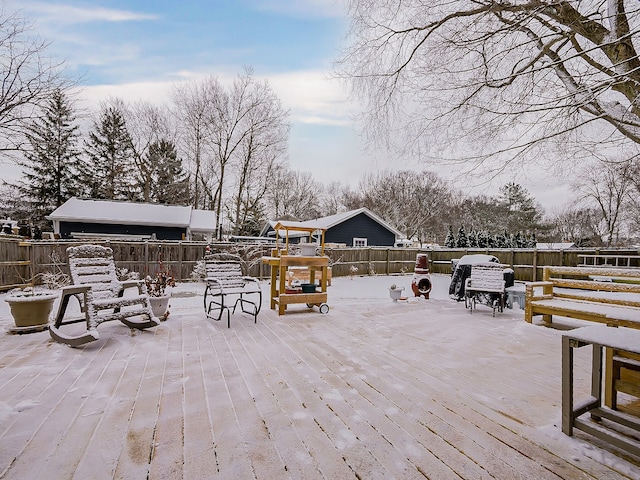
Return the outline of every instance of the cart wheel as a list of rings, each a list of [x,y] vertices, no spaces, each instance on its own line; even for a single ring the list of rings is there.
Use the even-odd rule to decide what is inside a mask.
[[[329,311],[329,305],[325,303],[323,303],[319,306],[319,310],[321,314],[327,314]]]
[[[313,308],[314,304],[308,303],[305,305],[309,308]]]

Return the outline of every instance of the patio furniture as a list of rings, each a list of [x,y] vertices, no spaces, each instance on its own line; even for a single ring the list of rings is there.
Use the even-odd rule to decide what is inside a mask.
[[[637,437],[640,432],[640,422],[637,417],[606,407],[603,403],[602,381],[603,365],[603,348],[622,350],[631,354],[640,354],[640,331],[622,327],[616,328],[599,325],[573,329],[572,331],[562,335],[562,432],[571,437],[574,429],[578,429],[640,457],[640,442]],[[580,402],[574,403],[573,385],[574,381],[573,366],[574,349],[592,344],[591,395]],[[591,420],[582,417],[589,412]],[[607,372],[608,377],[613,372]]]
[[[493,263],[472,264],[470,277],[465,280],[465,307],[470,309],[471,314],[479,302],[490,307],[493,311],[493,316],[495,316],[496,310],[503,313],[505,302],[505,283],[503,269],[501,265]]]
[[[59,306],[49,331],[54,340],[76,347],[99,339],[98,326],[105,321],[118,320],[131,328],[144,329],[159,325],[159,320],[153,316],[144,280],[119,281],[116,273],[112,248],[95,245],[84,245],[67,248],[69,268],[73,285],[63,288]],[[77,298],[83,316],[65,318],[70,298]],[[68,334],[61,331],[61,326],[86,322],[86,331],[78,334]],[[137,287],[137,294],[124,296],[125,290]]]
[[[512,286],[505,289],[506,297],[506,305],[509,309],[513,309],[514,302],[517,303],[520,309],[524,311],[525,305],[525,288],[524,284],[519,284]]]
[[[235,313],[236,308],[239,304],[242,312],[252,315],[257,324],[257,316],[261,308],[262,300],[262,293],[260,283],[256,278],[245,275],[242,268],[243,264],[242,260],[239,256],[225,253],[206,255],[205,262],[207,277],[205,278],[206,286],[204,296],[204,307],[206,315],[216,321],[220,320],[226,311],[228,327],[230,329],[230,309],[233,308],[231,313]]]
[[[602,323],[613,326],[621,326],[640,329],[640,283],[631,283],[640,280],[640,269],[611,269],[599,267],[565,267],[545,266],[543,272],[543,281],[525,283],[525,320],[531,324],[535,315],[542,315],[544,323],[551,325],[553,315]],[[609,277],[623,280],[630,283],[593,281],[593,277]]]

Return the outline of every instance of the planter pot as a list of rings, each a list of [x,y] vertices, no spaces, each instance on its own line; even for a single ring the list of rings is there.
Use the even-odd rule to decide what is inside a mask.
[[[404,289],[404,287],[400,287],[400,288],[391,289],[391,287],[389,290],[390,296],[393,301],[396,302],[402,297],[402,293]]]
[[[32,295],[20,294],[10,296],[4,300],[9,303],[12,316],[13,316],[16,328],[12,331],[37,331],[46,329],[53,306],[54,302],[58,298],[58,294],[45,293]]]
[[[308,283],[305,283],[301,284],[301,289],[302,293],[316,293],[316,285],[314,284]]]
[[[149,296],[151,308],[154,315],[158,318],[163,321],[169,316],[169,302],[171,297],[170,293],[166,295],[157,297],[153,296]]]

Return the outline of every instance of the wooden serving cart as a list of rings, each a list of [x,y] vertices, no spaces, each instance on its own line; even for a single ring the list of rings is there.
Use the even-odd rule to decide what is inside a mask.
[[[310,222],[298,223],[291,223],[279,222],[275,225],[276,236],[279,240],[281,231],[285,232],[285,242],[284,249],[273,248],[270,256],[262,258],[262,263],[270,265],[270,308],[275,310],[278,304],[278,314],[283,316],[289,304],[306,304],[309,308],[318,307],[320,313],[328,313],[329,310],[327,288],[329,257],[324,255],[324,237],[326,229]],[[289,255],[289,232],[298,232],[307,233],[311,244],[314,234],[319,236],[319,243],[320,255]],[[309,284],[314,285],[312,292],[294,293],[287,293],[287,281],[289,273],[289,267],[306,267],[309,271]],[[320,283],[316,286],[316,272]]]

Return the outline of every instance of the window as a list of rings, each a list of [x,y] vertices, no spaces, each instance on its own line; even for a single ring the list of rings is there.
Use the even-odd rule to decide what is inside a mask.
[[[367,245],[367,238],[359,238],[355,237],[354,239],[353,237],[353,246],[356,247],[366,247]]]

